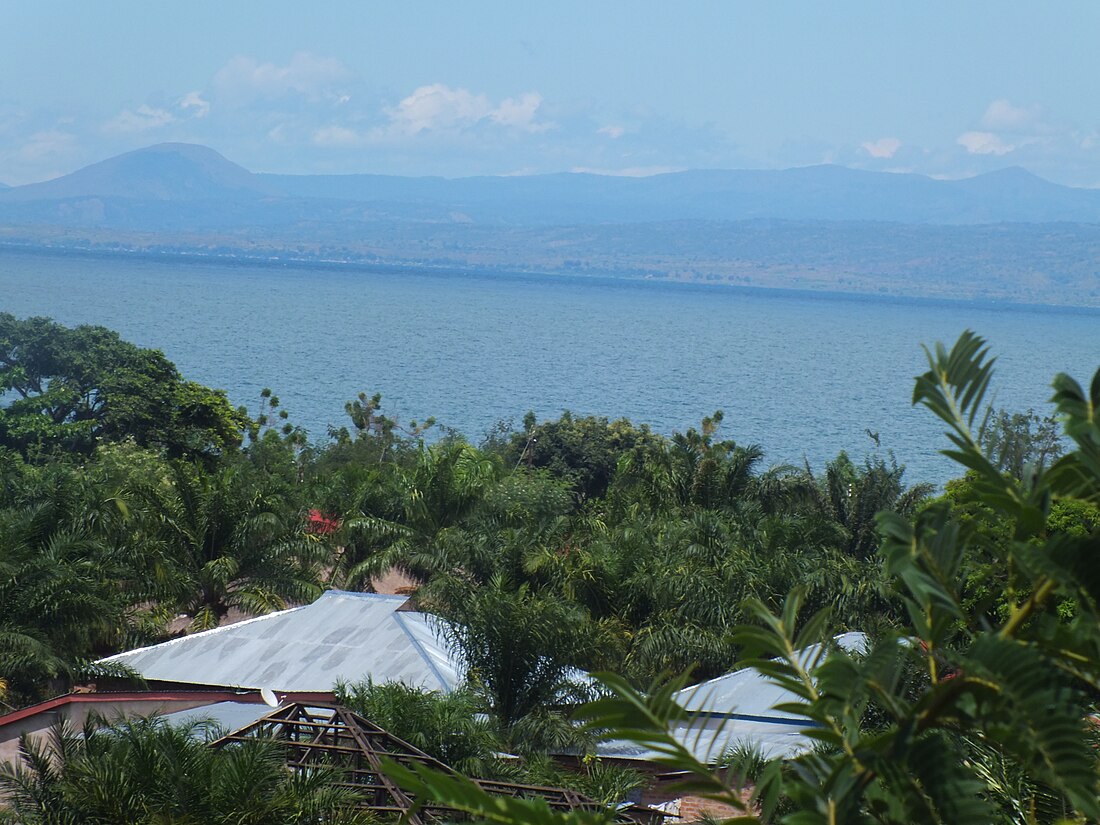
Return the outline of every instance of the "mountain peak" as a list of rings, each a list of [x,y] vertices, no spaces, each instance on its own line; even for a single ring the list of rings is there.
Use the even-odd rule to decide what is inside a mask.
[[[1021,166],[1017,165],[1012,165],[985,173],[986,176],[1021,177],[1031,179],[1043,179]]]
[[[112,197],[162,201],[226,199],[252,199],[276,193],[272,188],[246,169],[228,160],[212,148],[196,144],[178,143],[163,143],[125,153],[91,165],[65,176],[41,183],[15,187],[5,193],[5,200],[13,201],[34,200],[64,200],[72,198]]]

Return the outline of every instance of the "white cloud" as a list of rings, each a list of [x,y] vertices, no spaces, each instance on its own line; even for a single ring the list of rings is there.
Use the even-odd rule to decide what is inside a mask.
[[[233,58],[214,75],[212,86],[217,95],[233,103],[245,103],[258,98],[271,99],[293,94],[305,96],[312,99],[343,102],[347,95],[338,88],[340,84],[349,80],[352,73],[336,58],[322,58],[307,52],[298,52],[284,65],[262,63],[251,57],[239,56]]]
[[[597,134],[606,136],[613,140],[621,138],[625,134],[625,130],[622,126],[612,125],[607,125],[596,130]]]
[[[423,131],[470,126],[488,116],[494,109],[485,95],[475,95],[463,88],[454,89],[439,83],[418,88],[387,112],[395,126],[410,134],[417,134]]]
[[[964,133],[957,138],[956,143],[966,149],[970,154],[1004,156],[1017,148],[1014,144],[1006,142],[992,132],[970,131]]]
[[[503,126],[531,132],[540,132],[552,127],[552,124],[535,122],[535,117],[542,103],[542,96],[536,92],[526,92],[518,98],[508,98],[504,100],[488,115],[493,122]]]
[[[179,101],[178,106],[186,112],[190,112],[195,118],[204,118],[210,113],[210,103],[202,97],[200,91],[195,90],[188,93]]]
[[[166,110],[151,107],[144,104],[133,110],[125,110],[104,124],[105,131],[120,133],[133,133],[147,131],[163,127],[176,121],[176,117]]]
[[[527,92],[516,98],[507,98],[495,106],[485,94],[475,94],[464,88],[453,88],[441,83],[419,87],[393,107],[386,110],[393,128],[398,132],[413,135],[428,131],[453,131],[468,128],[487,120],[504,127],[530,132],[538,132],[551,128],[553,124],[535,120],[543,98],[536,92]]]
[[[1041,126],[1042,108],[1038,106],[1022,107],[1015,106],[1006,99],[999,99],[992,102],[987,108],[980,122],[982,129],[992,132],[1011,132],[1016,133],[1030,131],[1035,127]]]
[[[894,137],[886,137],[873,141],[865,142],[861,144],[862,148],[870,155],[875,158],[882,159],[888,159],[893,157],[902,145],[901,141]]]

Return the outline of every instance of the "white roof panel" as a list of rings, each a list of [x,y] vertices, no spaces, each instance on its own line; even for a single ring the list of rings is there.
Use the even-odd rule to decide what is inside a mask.
[[[776,705],[792,701],[796,698],[782,688],[771,683],[768,678],[751,669],[742,669],[681,690],[675,694],[676,701],[689,711],[774,720],[796,718],[773,710]],[[836,636],[833,641],[841,648],[851,651],[865,650],[868,638],[863,633],[853,632]],[[801,660],[807,662],[819,654],[820,645],[812,645],[799,652]]]
[[[675,694],[675,701],[694,715],[671,728],[672,735],[700,761],[714,764],[733,746],[744,744],[760,751],[767,758],[788,757],[809,750],[813,741],[803,731],[813,725],[807,720],[774,710],[776,705],[795,700],[794,696],[752,669],[742,669],[684,689]],[[642,760],[653,759],[657,754],[634,743],[616,740],[599,744],[597,751],[603,756]],[[841,648],[851,651],[865,650],[869,641],[864,633],[852,632],[835,637],[834,642]],[[818,655],[821,646],[812,645],[799,652],[801,660],[806,663]]]
[[[410,686],[450,692],[461,679],[459,666],[431,627],[435,619],[416,612],[397,612],[406,597],[336,591],[328,591],[312,604],[267,615],[109,657],[102,661],[126,665],[141,674],[146,680],[282,691],[330,691],[337,681],[401,682]]]
[[[675,725],[669,730],[673,737],[700,761],[709,764],[715,763],[732,747],[741,744],[754,748],[768,759],[792,756],[809,749],[810,741],[804,734],[805,723],[782,720],[751,721],[728,717],[723,718],[712,717],[689,720]],[[658,754],[639,744],[622,740],[612,740],[597,744],[597,753],[603,757],[647,761],[657,758]]]

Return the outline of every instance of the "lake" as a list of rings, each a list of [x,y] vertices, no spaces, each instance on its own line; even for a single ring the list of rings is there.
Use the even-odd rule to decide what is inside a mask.
[[[721,435],[765,447],[768,463],[808,461],[817,468],[842,449],[859,459],[875,450],[868,429],[907,466],[907,480],[941,482],[959,473],[938,452],[947,442],[931,413],[910,407],[914,376],[926,368],[921,343],[952,342],[967,327],[987,337],[998,357],[994,401],[1000,408],[1047,410],[1051,377],[1066,370],[1085,384],[1100,363],[1100,311],[803,293],[637,281],[256,265],[117,255],[1,253],[0,309],[20,316],[47,315],[66,324],[91,323],[111,327],[133,342],[162,349],[187,377],[227,390],[233,402],[256,408],[261,388],[272,387],[292,417],[316,439],[324,438],[328,426],[345,424],[344,403],[363,390],[383,393],[385,411],[404,420],[432,416],[476,442],[499,420],[519,423],[527,409],[547,419],[564,411],[628,418],[666,434],[694,425],[718,408],[726,413]]]

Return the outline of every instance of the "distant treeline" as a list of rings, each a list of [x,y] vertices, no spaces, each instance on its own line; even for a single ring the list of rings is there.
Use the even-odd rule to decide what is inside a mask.
[[[462,272],[534,273],[590,277],[643,278],[757,287],[1076,306],[1100,306],[1100,279],[1091,263],[1100,257],[1100,224],[1008,224],[959,226],[835,221],[680,221],[610,225],[565,225],[552,228],[380,221],[252,227],[244,241],[238,231],[161,229],[157,231],[76,225],[11,225],[0,228],[0,241],[17,248],[155,254],[226,261],[273,262],[427,269]]]

